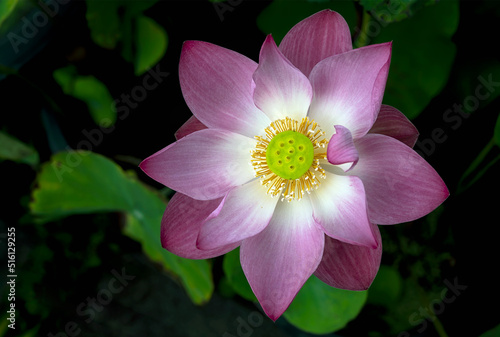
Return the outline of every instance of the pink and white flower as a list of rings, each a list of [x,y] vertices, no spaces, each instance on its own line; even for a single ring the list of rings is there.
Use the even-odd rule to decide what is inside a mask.
[[[184,43],[180,59],[179,74],[182,93],[193,115],[176,133],[177,141],[144,160],[140,166],[150,177],[177,191],[168,204],[162,221],[161,240],[164,248],[182,257],[200,259],[222,255],[239,246],[241,264],[252,289],[268,316],[274,321],[284,312],[306,280],[313,274],[333,287],[355,290],[368,289],[378,270],[382,252],[381,236],[377,226],[412,221],[429,213],[444,201],[449,193],[443,181],[432,167],[411,148],[419,135],[411,122],[395,108],[381,104],[388,74],[392,47],[390,42],[353,50],[348,25],[338,13],[326,9],[307,18],[290,29],[278,48],[270,35],[264,41],[257,63],[238,53],[206,42],[188,41]]]

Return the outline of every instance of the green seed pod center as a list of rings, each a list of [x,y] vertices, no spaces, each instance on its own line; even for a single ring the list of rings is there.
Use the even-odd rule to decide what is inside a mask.
[[[298,179],[309,170],[313,162],[314,154],[314,147],[310,139],[301,133],[292,130],[288,130],[280,133],[273,137],[267,146],[266,155],[266,161],[269,169],[282,178],[290,180]]]

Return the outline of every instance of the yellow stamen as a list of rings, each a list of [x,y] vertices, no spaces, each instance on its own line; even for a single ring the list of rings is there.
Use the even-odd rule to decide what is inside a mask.
[[[263,185],[267,187],[267,193],[273,197],[280,196],[282,201],[300,200],[305,194],[318,187],[320,183],[319,178],[326,178],[325,172],[320,165],[320,160],[326,159],[326,147],[328,143],[328,139],[324,138],[324,132],[319,128],[317,123],[308,119],[308,117],[303,118],[300,123],[288,117],[274,121],[266,128],[264,137],[258,136],[254,137],[258,140],[255,150],[251,150],[251,163],[254,168],[256,177],[260,178]],[[295,131],[307,137],[312,143],[314,150],[314,155],[312,163],[309,169],[300,177],[296,179],[287,179],[282,177],[277,174],[270,168],[266,159],[266,153],[268,146],[273,138],[277,135],[286,131]]]

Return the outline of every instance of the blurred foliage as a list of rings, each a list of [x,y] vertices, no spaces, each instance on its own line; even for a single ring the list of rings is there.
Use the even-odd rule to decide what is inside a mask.
[[[252,290],[245,276],[242,268],[240,262],[239,255],[239,246],[238,248],[228,253],[224,256],[223,265],[223,269],[226,277],[229,284],[234,290],[237,294],[246,299],[250,301],[258,301]]]
[[[4,132],[0,131],[0,160],[11,160],[22,163],[28,164],[32,166],[36,166],[39,162],[39,156],[36,150]]]
[[[136,23],[136,36],[135,40],[136,48],[136,55],[129,58],[134,60],[135,70],[135,75],[141,75],[155,65],[163,56],[166,50],[168,42],[168,37],[164,29],[153,20],[145,16],[138,16]]]
[[[400,273],[393,267],[382,265],[379,270],[369,290],[367,301],[372,304],[381,306],[392,305],[398,302],[401,298],[403,283]]]
[[[93,152],[73,151],[71,152],[61,152],[53,156],[50,162],[44,165],[37,179],[37,188],[33,192],[33,201],[30,205],[31,211],[39,221],[47,221],[74,214],[117,211],[126,212],[127,216],[124,233],[142,244],[145,254],[154,261],[158,262],[168,271],[179,278],[194,302],[200,304],[206,302],[210,297],[213,290],[213,285],[209,263],[204,260],[190,260],[178,257],[162,248],[160,244],[159,235],[161,220],[165,207],[165,203],[158,194],[141,184],[134,176],[122,171],[120,167],[108,159]]]
[[[500,160],[500,114],[496,121],[493,133],[493,137],[479,153],[462,175],[458,184],[457,193],[462,193],[472,186],[477,181],[492,167]]]
[[[500,147],[500,113],[495,124],[494,134],[494,138],[496,145]]]
[[[53,74],[54,78],[62,88],[64,93],[72,96],[85,102],[93,119],[97,125],[105,124],[107,128],[111,126],[116,122],[116,111],[113,106],[113,99],[106,86],[100,81],[92,75],[81,76],[77,74],[77,70],[71,66],[55,70]]]
[[[16,5],[18,1],[19,0],[5,0],[1,2],[0,3],[0,27],[4,21],[11,13]]]
[[[134,64],[135,74],[139,76],[153,66],[161,59],[165,52],[168,44],[168,39],[166,31],[152,19],[146,16],[142,15],[142,12],[151,7],[157,0],[133,1],[122,0],[113,1],[87,0],[87,19],[91,34],[92,39],[100,46],[107,49],[114,49],[121,46],[122,55],[126,60]]]
[[[500,336],[500,325],[499,325],[494,328],[486,332],[480,336],[478,337],[495,337]]]
[[[291,324],[305,331],[316,334],[325,334],[340,330],[346,326],[348,322],[357,317],[365,303],[367,295],[367,291],[352,291],[334,288],[324,283],[313,275],[306,282],[283,315]]]
[[[387,23],[398,21],[411,17],[422,8],[426,6],[435,4],[439,0],[402,0],[398,1],[376,0],[359,0],[360,4],[378,21],[383,21]]]
[[[491,79],[496,79],[500,78],[500,65],[497,59],[486,54],[480,62],[469,64],[457,70],[458,73],[461,80],[454,83],[460,96],[464,99],[472,94],[476,95],[476,91],[478,82],[481,83],[481,80],[486,81],[491,81]],[[466,109],[468,114],[474,113],[474,111],[485,107],[496,99],[500,94],[499,90],[491,90],[490,87],[487,91],[489,95],[483,99],[478,99],[478,106],[473,110],[469,111]]]
[[[448,0],[440,2],[435,5],[423,8],[410,19],[389,23],[385,21],[370,20],[373,33],[368,27],[366,33],[370,39],[370,43],[379,43],[392,41],[393,47],[390,70],[383,102],[398,108],[411,119],[417,117],[435,96],[441,92],[447,82],[456,51],[456,47],[451,39],[457,29],[459,20],[458,1]],[[369,35],[376,35],[372,40]]]

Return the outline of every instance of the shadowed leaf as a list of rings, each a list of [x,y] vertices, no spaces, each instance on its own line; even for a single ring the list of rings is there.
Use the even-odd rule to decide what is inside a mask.
[[[213,291],[213,284],[210,265],[206,260],[190,260],[179,257],[163,249],[160,242],[160,233],[161,219],[166,206],[165,202],[152,190],[148,188],[113,162],[102,156],[94,153],[81,151],[59,152],[52,157],[51,161],[45,164],[37,178],[37,186],[32,195],[32,202],[30,206],[32,213],[43,221],[75,214],[116,211],[124,212],[126,216],[126,224],[123,230],[125,234],[141,243],[145,254],[152,260],[161,264],[165,269],[181,282],[194,303],[200,304],[208,301]]]
[[[368,291],[352,291],[334,288],[322,282],[315,276],[311,276],[304,285],[283,315],[292,324],[300,329],[311,333],[320,334],[330,333],[342,329],[346,324],[357,316],[366,302]]]

